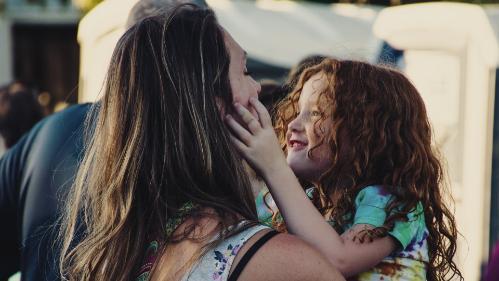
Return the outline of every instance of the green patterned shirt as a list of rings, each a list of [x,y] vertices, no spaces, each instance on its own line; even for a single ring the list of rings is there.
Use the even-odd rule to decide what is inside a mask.
[[[409,213],[407,221],[397,221],[394,226],[393,230],[388,233],[400,244],[399,249],[390,255],[386,257],[377,265],[373,268],[356,276],[349,278],[349,280],[369,281],[380,280],[403,281],[407,280],[414,281],[426,280],[426,275],[427,265],[429,261],[427,239],[429,233],[426,226],[424,216],[422,203],[418,203],[415,210]],[[346,231],[357,224],[367,224],[377,227],[382,226],[386,220],[387,214],[385,210],[388,204],[393,197],[382,186],[368,186],[360,191],[357,196],[355,202],[356,209],[353,222],[343,230]],[[272,210],[278,210],[270,195],[264,196],[269,190],[265,189],[257,195],[256,202],[259,219],[264,224],[271,225]],[[306,190],[308,197],[312,195],[314,187]],[[268,204],[272,209],[271,211],[267,206]],[[263,204],[265,199],[267,205]]]
[[[400,245],[399,249],[385,258],[377,265],[373,268],[348,280],[370,281],[379,280],[387,280],[398,281],[409,280],[413,281],[426,280],[426,273],[427,265],[429,261],[427,239],[429,233],[425,223],[423,208],[422,204],[419,202],[414,210],[407,215],[408,221],[396,221],[394,227],[389,233]],[[357,196],[355,202],[356,210],[353,223],[345,229],[345,231],[357,224],[368,224],[378,228],[383,225],[387,216],[385,209],[387,205],[393,197],[382,186],[369,186],[360,191]]]

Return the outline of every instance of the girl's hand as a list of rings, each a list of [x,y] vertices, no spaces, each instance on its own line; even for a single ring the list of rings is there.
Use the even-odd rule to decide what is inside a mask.
[[[271,118],[265,107],[255,98],[250,98],[250,104],[256,111],[258,119],[240,104],[235,104],[234,106],[246,128],[237,122],[231,115],[227,115],[225,120],[227,124],[232,131],[231,139],[238,150],[250,165],[264,178],[268,175],[283,168],[287,167],[287,163],[283,151],[282,151],[272,125]]]

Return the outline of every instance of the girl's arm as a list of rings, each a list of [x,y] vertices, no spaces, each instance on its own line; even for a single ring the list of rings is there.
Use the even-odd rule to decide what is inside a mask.
[[[240,105],[235,105],[237,111],[248,129],[244,128],[230,116],[227,117],[227,123],[235,135],[233,142],[243,156],[250,164],[264,179],[286,223],[289,232],[298,236],[323,253],[338,270],[347,277],[357,274],[370,269],[395,250],[397,245],[394,239],[388,236],[383,238],[377,239],[372,242],[359,243],[353,239],[359,232],[374,227],[369,225],[356,225],[341,236],[330,226],[308,198],[286,161],[272,126],[270,117],[264,106],[255,99],[251,99],[250,104],[257,110],[259,121],[250,112]]]

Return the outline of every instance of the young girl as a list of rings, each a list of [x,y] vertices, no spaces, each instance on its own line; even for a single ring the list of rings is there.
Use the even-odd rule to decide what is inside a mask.
[[[229,115],[226,120],[235,135],[232,140],[246,159],[264,179],[281,213],[288,231],[302,238],[324,254],[335,267],[352,280],[446,280],[456,276],[463,279],[453,259],[456,249],[457,232],[453,215],[443,202],[444,174],[441,164],[432,145],[431,129],[423,101],[416,89],[405,76],[394,70],[361,62],[326,59],[320,64],[305,70],[292,93],[278,107],[277,132],[287,156],[282,153],[267,111],[256,99],[250,100],[258,115],[254,115],[238,104],[234,104],[245,126],[242,126]],[[314,187],[313,192],[305,192],[297,179]],[[311,193],[312,201],[306,195]]]

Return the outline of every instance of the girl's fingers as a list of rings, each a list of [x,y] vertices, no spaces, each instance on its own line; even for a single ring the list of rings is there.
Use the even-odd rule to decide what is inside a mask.
[[[259,132],[259,131],[262,127],[260,123],[250,111],[241,105],[236,103],[235,105],[234,105],[238,114],[246,125],[252,134],[255,134]]]
[[[244,154],[246,150],[247,146],[242,142],[235,136],[231,133],[230,132],[230,137],[232,142],[236,148],[240,153],[244,155]]]
[[[266,108],[258,99],[254,98],[250,98],[250,103],[256,111],[261,124],[262,128],[265,128],[272,127],[272,123],[270,115],[267,109]]]
[[[250,132],[249,132],[236,121],[232,116],[228,115],[227,115],[225,119],[227,124],[232,131],[235,136],[245,144],[248,146],[251,141],[252,136]]]

